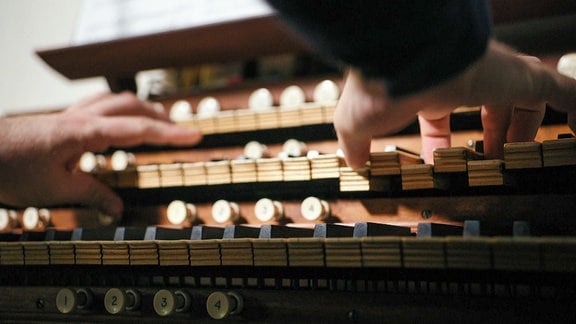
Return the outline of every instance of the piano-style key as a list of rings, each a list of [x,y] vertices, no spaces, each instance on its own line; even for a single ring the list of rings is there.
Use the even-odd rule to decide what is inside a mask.
[[[463,230],[462,226],[443,224],[439,223],[427,222],[423,222],[418,224],[416,234],[418,238],[441,237],[455,235],[461,236]]]
[[[366,222],[357,222],[354,226],[353,237],[381,236],[411,236],[411,231],[409,227],[399,226],[380,223]]]

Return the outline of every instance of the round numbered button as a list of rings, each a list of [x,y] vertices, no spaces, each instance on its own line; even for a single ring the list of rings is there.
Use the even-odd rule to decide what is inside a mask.
[[[190,308],[191,304],[191,297],[187,292],[180,290],[173,292],[169,290],[163,289],[157,292],[154,297],[153,302],[153,306],[156,313],[161,316],[167,316],[172,314],[175,312],[185,312]]]
[[[208,296],[206,304],[206,308],[209,315],[211,317],[214,319],[223,319],[228,317],[228,316],[237,314],[241,312],[243,308],[243,298],[238,293],[234,292],[230,292],[226,293],[222,292],[215,292]]]

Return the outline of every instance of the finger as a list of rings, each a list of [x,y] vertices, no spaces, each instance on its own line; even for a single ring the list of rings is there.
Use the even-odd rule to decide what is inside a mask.
[[[533,107],[535,103],[546,102],[554,109],[566,112],[576,112],[576,79],[568,77],[541,63],[535,57],[519,56],[509,48],[495,41],[491,41],[488,50],[485,55],[468,69],[461,79],[463,84],[471,85],[462,90],[464,99],[462,103],[471,106],[480,104],[497,105],[512,105],[520,107]]]
[[[544,117],[546,106],[545,102],[540,104],[536,105],[534,109],[529,109],[517,107],[514,108],[510,124],[507,131],[506,140],[508,142],[522,142],[533,141]]]
[[[482,106],[481,111],[481,118],[484,132],[484,154],[487,159],[503,159],[503,146],[506,141],[508,127],[512,117],[512,107],[505,105],[500,106],[496,105],[494,106]]]
[[[424,112],[420,112],[418,115],[419,124],[420,128],[422,145],[421,154],[423,157],[426,164],[434,164],[434,150],[438,148],[447,148],[451,146],[450,121],[450,114],[449,112],[441,116],[432,116]]]
[[[139,99],[132,93],[128,92],[124,92],[119,94],[111,94],[97,97],[92,100],[82,109],[84,113],[88,111],[95,115],[104,116],[143,116],[161,120],[170,120],[164,109],[158,109],[156,105]]]
[[[70,188],[74,188],[74,190],[66,192],[66,203],[76,203],[88,206],[94,208],[107,215],[115,217],[120,217],[123,210],[123,203],[119,196],[110,188],[88,174],[73,174],[71,181],[68,185]]]
[[[351,136],[344,134],[338,133],[338,143],[341,150],[343,151],[347,165],[353,169],[357,169],[365,167],[366,163],[369,159],[370,150],[371,144],[371,137],[367,136]]]
[[[180,146],[197,144],[202,138],[202,134],[198,129],[193,129],[163,121],[142,117],[106,117],[97,119],[87,127],[84,137],[85,146],[88,151],[100,151],[106,149],[111,146],[122,147],[126,147],[144,144],[161,145],[173,145]]]
[[[84,98],[78,101],[74,104],[69,107],[69,111],[70,110],[82,109],[90,105],[95,102],[99,101],[106,97],[113,96],[113,94],[109,92],[104,91],[104,92],[97,93],[90,96]]]

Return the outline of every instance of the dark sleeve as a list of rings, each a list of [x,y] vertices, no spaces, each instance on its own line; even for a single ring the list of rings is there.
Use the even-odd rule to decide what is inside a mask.
[[[462,71],[484,53],[490,35],[491,21],[487,3],[480,0],[284,0],[267,0],[284,20],[326,58],[354,66],[360,69],[366,77],[381,79],[387,83],[391,95],[397,97],[416,92],[444,81]]]

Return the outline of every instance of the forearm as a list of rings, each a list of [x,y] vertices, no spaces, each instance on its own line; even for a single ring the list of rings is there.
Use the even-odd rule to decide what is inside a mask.
[[[308,0],[268,0],[278,11],[280,15],[314,47],[327,57],[359,68],[365,77],[381,79],[386,82],[390,96],[396,97],[414,93],[447,80],[461,72],[484,53],[489,36],[491,23],[487,6],[484,1],[471,0],[419,1],[323,0],[312,1]]]

